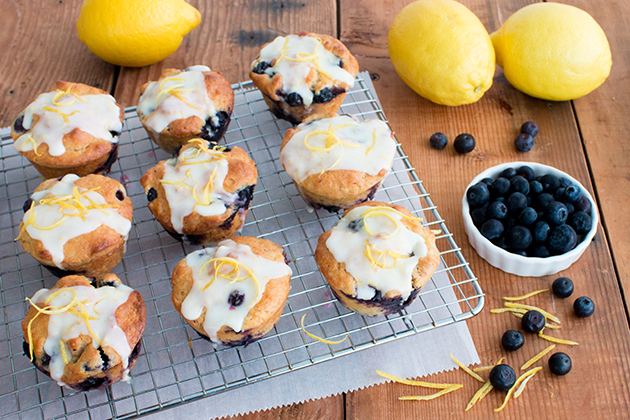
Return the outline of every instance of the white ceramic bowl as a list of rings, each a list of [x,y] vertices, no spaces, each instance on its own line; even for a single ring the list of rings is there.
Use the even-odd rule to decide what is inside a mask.
[[[579,258],[591,242],[597,230],[599,222],[598,212],[592,197],[581,184],[569,175],[559,170],[549,166],[530,162],[509,162],[492,167],[477,175],[467,187],[462,200],[462,210],[465,228],[470,243],[480,256],[490,264],[508,273],[524,276],[531,276],[536,277],[554,274],[567,268]],[[516,169],[524,165],[531,167],[537,176],[548,174],[552,174],[558,177],[565,177],[582,190],[582,194],[588,198],[592,205],[591,215],[593,224],[590,231],[580,243],[572,250],[564,254],[545,258],[527,257],[511,253],[500,248],[485,238],[474,224],[471,217],[466,195],[467,189],[486,178],[496,179],[501,172],[507,168],[512,167]]]

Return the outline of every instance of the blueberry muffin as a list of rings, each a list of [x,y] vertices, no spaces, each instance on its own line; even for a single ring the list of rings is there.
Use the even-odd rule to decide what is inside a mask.
[[[348,208],[372,198],[391,168],[396,148],[393,134],[386,124],[379,120],[360,121],[352,116],[344,115],[307,121],[286,132],[281,146],[280,160],[286,172],[293,180],[300,194],[309,205],[315,208],[324,208],[332,212]]]
[[[83,274],[89,277],[94,277],[110,271],[120,262],[125,252],[128,235],[130,230],[133,211],[132,203],[124,188],[119,182],[107,177],[93,174],[81,178],[76,175],[71,174],[59,179],[48,180],[39,185],[24,206],[24,215],[20,224],[19,241],[24,250],[59,277],[71,274]]]
[[[233,236],[241,229],[246,218],[257,180],[257,172],[254,161],[248,157],[245,151],[237,147],[232,148],[213,146],[203,139],[194,139],[182,148],[178,157],[159,162],[156,166],[148,170],[141,179],[141,183],[145,190],[149,202],[148,207],[165,229],[174,237],[194,245],[209,245]]]
[[[163,71],[158,81],[148,83],[143,86],[137,108],[138,115],[150,138],[161,148],[170,154],[176,154],[183,145],[193,138],[200,138],[216,143],[223,137],[229,124],[234,104],[234,94],[229,83],[222,74],[205,66],[193,66],[185,70],[167,69]]]
[[[272,113],[278,118],[284,119],[294,124],[300,124],[306,117],[334,113],[339,109],[348,90],[352,87],[359,68],[357,61],[342,42],[327,35],[304,32],[277,38],[263,47],[259,55],[251,65],[250,76],[255,85],[259,88]]]
[[[285,261],[285,255],[281,246],[264,239],[238,236],[221,242],[215,247],[207,248],[191,253],[178,263],[172,274],[172,300],[176,309],[198,333],[214,342],[232,346],[250,343],[260,338],[272,329],[279,319],[288,296],[292,271]]]
[[[398,312],[412,303],[424,285],[435,271],[439,263],[439,253],[436,247],[434,234],[420,224],[420,219],[414,218],[410,212],[401,206],[374,201],[361,204],[349,209],[334,227],[320,236],[315,254],[316,262],[338,300],[347,308],[359,314],[367,316],[382,316]]]
[[[52,289],[40,289],[29,301],[31,305],[22,323],[24,338],[24,351],[36,367],[59,384],[80,391],[102,388],[120,380],[128,381],[128,374],[134,365],[141,350],[141,339],[146,323],[146,310],[144,300],[138,292],[122,284],[115,274],[106,274],[95,279],[76,275],[62,277]]]
[[[26,157],[45,178],[57,178],[71,173],[83,176],[94,173],[100,174],[108,172],[117,157],[119,135],[122,130],[124,111],[111,95],[99,89],[79,83],[58,81],[52,91],[41,94],[21,113],[13,123],[11,133],[16,151]]]

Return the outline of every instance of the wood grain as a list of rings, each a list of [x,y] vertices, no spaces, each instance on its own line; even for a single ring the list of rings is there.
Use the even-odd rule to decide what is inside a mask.
[[[524,349],[509,355],[500,347],[500,337],[506,329],[518,329],[519,320],[509,314],[493,315],[487,309],[501,306],[501,296],[514,296],[548,286],[559,275],[570,276],[576,283],[576,293],[571,299],[553,301],[549,294],[531,300],[563,319],[563,329],[548,334],[579,341],[578,347],[558,346],[557,351],[564,351],[572,357],[575,369],[564,378],[553,377],[543,361],[544,371],[529,383],[528,389],[516,403],[512,402],[503,412],[495,414],[492,409],[501,405],[503,393],[494,392],[467,414],[463,411],[470,398],[481,385],[460,370],[429,379],[440,382],[464,383],[464,389],[430,402],[397,401],[397,396],[429,393],[397,384],[388,384],[348,394],[346,398],[347,419],[381,418],[396,419],[419,418],[491,418],[518,419],[545,418],[554,419],[627,418],[630,414],[630,394],[626,385],[630,376],[630,336],[626,317],[606,238],[601,228],[593,243],[577,263],[558,275],[539,278],[522,278],[504,273],[483,261],[470,246],[464,232],[460,202],[466,186],[474,176],[486,168],[508,161],[533,161],[551,165],[569,173],[592,191],[591,182],[571,104],[542,101],[522,94],[509,85],[498,68],[492,88],[475,104],[451,108],[436,105],[418,96],[400,80],[387,57],[386,37],[363,37],[365,28],[376,34],[385,34],[395,15],[409,1],[395,1],[382,5],[372,1],[363,1],[359,8],[355,1],[341,1],[341,39],[352,49],[368,55],[358,57],[362,69],[378,75],[375,85],[388,119],[464,253],[487,295],[486,310],[468,323],[483,364],[491,364],[504,354],[512,367],[519,366],[549,343],[528,335]],[[481,1],[463,1],[482,21],[490,31],[497,29],[502,21],[528,2]],[[535,148],[527,154],[517,153],[512,142],[525,120],[534,120],[540,127]],[[574,298],[588,295],[599,305],[595,316],[585,320],[576,318],[570,309]],[[478,147],[468,155],[457,155],[452,148],[452,139],[462,131],[474,134]],[[438,131],[445,133],[450,140],[449,146],[440,152],[428,146],[428,136]]]
[[[101,60],[91,53],[79,39],[76,30],[76,22],[78,18],[81,4],[81,0],[26,0],[22,1],[0,0],[0,12],[3,27],[0,33],[0,108],[0,128],[10,125],[20,112],[41,93],[47,90],[59,79],[88,84],[111,92],[115,67]]]

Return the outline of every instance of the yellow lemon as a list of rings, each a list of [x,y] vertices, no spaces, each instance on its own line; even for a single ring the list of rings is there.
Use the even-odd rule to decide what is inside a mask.
[[[79,38],[95,55],[108,62],[119,66],[140,67],[155,63],[169,56],[178,48],[184,36],[201,22],[201,13],[183,0],[85,0],[82,5],[77,27]]]
[[[477,17],[468,9],[460,3],[450,0],[420,0],[408,5],[398,14],[390,28],[388,42],[390,58],[401,79],[420,95],[438,104],[454,106],[476,102],[492,84],[495,67],[494,51],[487,31]]]
[[[497,64],[503,68],[506,79],[517,89],[531,96],[543,99],[558,101],[575,99],[587,94],[601,85],[608,76],[612,65],[610,48],[604,32],[594,19],[587,12],[572,6],[554,3],[537,3],[522,8],[507,19],[498,31],[494,32],[491,36],[497,57]]]

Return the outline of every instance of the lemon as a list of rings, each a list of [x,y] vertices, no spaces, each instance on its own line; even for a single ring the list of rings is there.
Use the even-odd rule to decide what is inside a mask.
[[[453,106],[472,103],[480,99],[492,83],[495,67],[494,51],[487,31],[477,17],[468,9],[460,3],[450,0],[420,0],[408,5],[398,14],[390,28],[388,40],[390,58],[397,72],[404,82],[420,95],[436,103]]]
[[[183,0],[85,0],[82,5],[77,27],[79,38],[95,55],[108,62],[119,66],[140,67],[155,63],[169,56],[178,48],[184,36],[201,22],[201,13]]]
[[[601,85],[608,76],[612,65],[610,48],[604,32],[594,19],[587,12],[572,6],[554,3],[536,3],[520,9],[506,20],[499,30],[493,33],[491,37],[497,56],[497,64],[503,68],[506,79],[517,89],[531,96],[543,99],[558,101],[575,99],[587,94]]]

